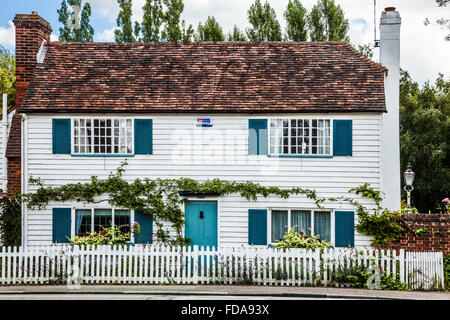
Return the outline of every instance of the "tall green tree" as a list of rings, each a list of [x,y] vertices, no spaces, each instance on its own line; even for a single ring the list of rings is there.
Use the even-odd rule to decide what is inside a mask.
[[[147,0],[143,8],[143,20],[140,25],[136,25],[138,29],[135,28],[135,33],[140,33],[143,35],[138,40],[145,42],[153,42],[161,40],[161,29],[163,22],[163,13],[162,0]]]
[[[334,0],[319,0],[317,4],[312,9],[308,18],[308,24],[310,32],[311,41],[349,41],[348,31],[349,29],[349,25],[348,21],[345,17],[344,12],[340,6],[335,4]]]
[[[251,6],[248,12],[248,19],[252,27],[247,30],[247,35],[250,41],[282,41],[282,36],[281,27],[279,22],[277,19],[275,11],[266,0],[265,4],[263,6],[260,0],[256,0]]]
[[[412,197],[412,204],[421,212],[437,212],[443,204],[442,199],[449,197],[450,185],[450,80],[445,80],[441,74],[433,84],[427,83],[421,87],[413,81],[407,72],[402,71],[400,89],[400,112],[402,129],[400,137],[401,151],[401,168],[405,171],[410,162],[416,175]]]
[[[61,4],[61,8],[57,10],[59,22],[63,25],[59,29],[60,34],[59,41],[64,42],[93,42],[94,30],[90,23],[91,7],[88,1],[82,7],[82,0],[63,0]]]
[[[185,20],[181,20],[181,15],[184,10],[184,5],[183,0],[163,0],[164,5],[166,9],[163,14],[163,18],[164,24],[162,34],[163,39],[170,42],[183,41],[187,42],[191,41],[195,31],[191,25],[186,26]]]
[[[239,29],[237,25],[234,25],[233,31],[228,33],[227,38],[228,41],[247,41],[247,38],[244,32]]]
[[[289,0],[287,8],[284,14],[287,24],[287,39],[289,40],[298,42],[303,41],[307,41],[308,37],[308,30],[307,21],[308,15],[307,10],[302,4],[300,0]]]
[[[222,29],[219,24],[214,17],[209,16],[204,25],[203,26],[201,22],[199,24],[195,38],[196,41],[225,41],[225,37]]]
[[[128,42],[136,42],[137,40],[135,34],[140,31],[139,25],[136,25],[134,33],[132,21],[132,0],[117,0],[119,5],[120,9],[116,22],[117,22],[118,29],[114,30],[115,36],[115,41],[119,43]]]
[[[8,109],[12,108],[15,104],[15,98],[16,92],[15,87],[16,77],[15,60],[15,56],[8,50],[1,46],[0,45],[0,102],[2,99],[1,94],[6,93],[8,96]]]

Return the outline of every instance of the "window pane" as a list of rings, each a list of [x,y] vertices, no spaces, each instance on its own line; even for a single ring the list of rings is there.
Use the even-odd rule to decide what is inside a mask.
[[[126,233],[130,231],[130,225],[131,221],[130,216],[130,212],[127,210],[115,210],[114,217],[114,223],[116,226],[120,226],[120,231]]]
[[[98,209],[97,208],[94,212],[94,231],[99,232],[102,230],[102,227],[107,228],[111,227],[112,223],[112,210]]]
[[[76,221],[75,230],[75,235],[80,236],[91,232],[91,226],[92,228],[91,219],[91,210],[76,210],[75,217]]]
[[[331,220],[330,216],[331,216],[330,212],[320,212],[316,211],[315,213],[314,211],[314,234],[319,237],[322,240],[329,242],[331,241]]]
[[[272,242],[276,242],[282,239],[284,235],[287,231],[288,223],[288,211],[280,210],[274,210],[272,211],[271,220],[271,236]]]
[[[308,235],[309,237],[311,234],[310,230],[311,228],[311,211],[299,210],[292,210],[291,213],[291,226],[295,228],[297,232],[302,232]]]

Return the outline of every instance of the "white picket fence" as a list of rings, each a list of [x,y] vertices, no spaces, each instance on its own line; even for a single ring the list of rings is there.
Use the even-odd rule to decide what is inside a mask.
[[[348,286],[342,275],[349,275],[357,268],[374,273],[370,280],[374,288],[378,288],[380,275],[388,275],[405,283],[412,289],[438,289],[443,287],[443,252],[418,253],[399,251],[381,251],[365,248],[341,249],[330,249],[325,251],[300,249],[279,250],[272,248],[242,247],[225,248],[181,247],[158,245],[114,246],[101,246],[93,248],[66,245],[62,246],[28,247],[29,248],[6,247],[0,248],[0,285],[31,284],[170,284],[246,284],[288,286],[322,285],[327,286]]]

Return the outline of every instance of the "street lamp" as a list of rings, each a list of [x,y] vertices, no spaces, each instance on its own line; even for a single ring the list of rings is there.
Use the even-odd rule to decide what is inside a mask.
[[[415,174],[412,170],[412,168],[411,163],[409,163],[406,170],[403,175],[404,177],[404,182],[405,184],[404,189],[407,193],[407,213],[412,213],[410,199],[411,201],[411,192],[414,188],[413,186],[415,175]]]

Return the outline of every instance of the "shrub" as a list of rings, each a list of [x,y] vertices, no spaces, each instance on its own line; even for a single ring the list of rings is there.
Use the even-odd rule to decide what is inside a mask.
[[[125,245],[130,239],[132,233],[136,234],[140,234],[140,226],[136,221],[133,225],[119,226],[113,226],[109,228],[105,228],[99,233],[94,232],[90,233],[80,236],[76,236],[72,238],[67,237],[70,243],[81,246],[82,245]],[[130,227],[130,232],[122,232],[123,227]]]
[[[302,232],[298,233],[295,230],[295,228],[291,228],[283,237],[281,241],[274,245],[275,248],[284,248],[282,249],[294,248],[317,249],[315,248],[324,249],[332,247],[332,244],[321,240],[321,239],[313,234],[310,236],[308,236]]]
[[[0,243],[5,246],[21,246],[21,205],[20,201],[15,198],[4,197],[0,199]]]

